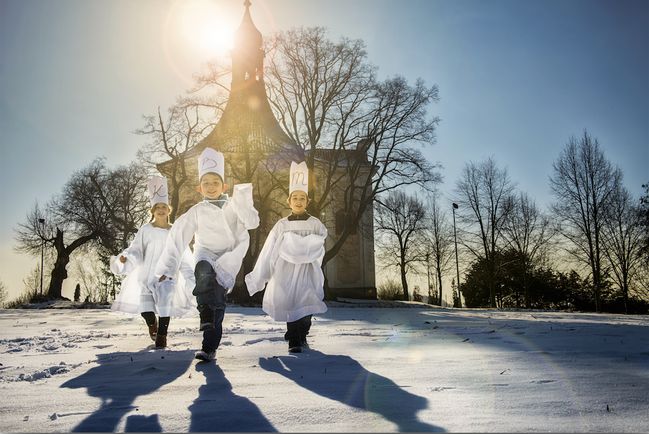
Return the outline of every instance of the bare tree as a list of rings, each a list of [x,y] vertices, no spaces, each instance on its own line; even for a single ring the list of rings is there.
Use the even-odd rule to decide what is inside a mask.
[[[107,170],[90,175],[98,196],[108,214],[109,227],[106,232],[108,235],[100,238],[99,242],[83,247],[83,260],[90,259],[96,261],[94,265],[97,284],[93,287],[86,285],[86,291],[95,291],[97,295],[91,294],[92,301],[107,302],[110,294],[114,299],[116,288],[115,276],[110,270],[109,257],[126,248],[139,229],[150,217],[150,205],[147,192],[148,173],[141,163],[134,162],[126,166],[120,166],[113,170]],[[78,267],[76,271],[84,270]]]
[[[429,189],[440,180],[436,165],[428,162],[419,147],[434,143],[436,126],[440,120],[428,113],[430,106],[439,99],[437,86],[427,86],[420,79],[411,85],[400,76],[380,81],[375,76],[376,67],[368,62],[363,41],[344,39],[337,42],[330,41],[323,28],[302,28],[278,34],[267,43],[263,78],[272,109],[283,130],[300,147],[315,182],[311,182],[309,212],[323,219],[327,225],[344,210],[342,230],[329,233],[334,242],[329,244],[322,265],[337,255],[351,234],[367,231],[375,198],[403,186],[416,185]],[[244,271],[250,268],[263,241],[261,236],[277,216],[276,210],[285,208],[284,203],[278,204],[279,191],[286,190],[286,183],[277,167],[287,168],[288,164],[278,165],[277,152],[271,152],[272,157],[254,149],[258,137],[237,137],[235,132],[229,145],[234,155],[229,160],[232,176],[240,182],[254,182],[255,205],[260,215],[260,228],[251,234],[251,245],[242,267]],[[174,149],[167,124],[159,114],[148,122],[144,131],[154,139],[150,149],[162,151],[147,160],[152,163],[167,160],[178,161],[177,171],[184,170],[180,155],[192,148],[181,141],[182,146]],[[223,84],[232,76],[229,67],[214,64],[198,77],[194,92],[216,89],[214,108],[220,115],[229,86]],[[247,119],[228,119],[246,132]],[[187,137],[189,123],[184,123],[180,137]],[[175,192],[180,181],[171,180],[170,190]],[[178,179],[186,179],[181,171]]]
[[[420,251],[416,247],[423,233],[425,225],[425,213],[423,205],[417,198],[409,196],[402,192],[398,191],[390,193],[384,201],[380,201],[376,214],[376,230],[385,236],[379,239],[378,243],[384,254],[383,258],[386,264],[398,267],[400,274],[404,300],[409,300],[409,295],[407,277],[409,272],[414,270],[417,263],[421,261]]]
[[[61,298],[62,284],[68,276],[67,267],[74,251],[89,243],[109,249],[114,248],[118,234],[135,224],[121,212],[124,190],[116,184],[135,186],[129,180],[121,178],[130,171],[110,172],[102,159],[97,159],[88,166],[74,173],[64,187],[61,195],[54,197],[42,212],[37,203],[28,214],[25,223],[19,224],[16,231],[17,251],[34,255],[40,254],[42,244],[55,251],[48,291],[48,298]],[[123,209],[132,209],[130,204]]]
[[[625,310],[628,314],[628,307],[629,289],[642,265],[642,248],[644,232],[641,223],[641,216],[638,208],[634,206],[630,193],[622,185],[618,184],[608,203],[605,213],[605,221],[602,230],[603,251],[612,272],[612,275],[622,294],[624,302]]]
[[[550,185],[556,199],[551,209],[560,223],[559,231],[573,246],[568,250],[576,259],[588,265],[592,276],[596,311],[600,311],[601,301],[601,290],[605,273],[602,255],[602,234],[605,218],[605,209],[608,205],[621,178],[621,171],[613,167],[604,155],[597,140],[592,138],[586,130],[580,140],[572,136],[558,159],[553,164],[553,174],[550,179]]]
[[[496,307],[496,292],[495,283],[498,266],[496,254],[501,246],[503,230],[509,212],[510,198],[514,188],[506,169],[499,169],[492,157],[479,163],[468,162],[465,166],[461,177],[457,184],[456,191],[461,198],[460,202],[466,205],[459,208],[460,214],[460,221],[464,225],[461,238],[463,244],[476,258],[485,260],[487,265],[487,283],[489,290],[491,307]]]
[[[43,296],[40,292],[40,281],[41,273],[40,264],[38,264],[24,277],[22,281],[24,290],[26,294],[28,299],[30,300],[38,295]]]
[[[37,204],[28,214],[25,223],[20,223],[16,231],[17,249],[18,252],[31,254],[35,256],[40,254],[43,242],[49,248],[56,248],[56,260],[52,270],[47,295],[52,298],[61,298],[62,283],[67,277],[67,267],[72,252],[85,243],[98,238],[98,233],[91,229],[70,221],[55,219],[53,210],[59,203],[53,201],[46,207],[51,210],[46,214],[41,212]],[[44,220],[48,223],[45,229],[39,220]]]
[[[549,242],[555,234],[548,217],[542,214],[533,200],[526,193],[521,193],[517,196],[511,197],[511,204],[506,207],[510,210],[504,223],[503,228],[504,239],[517,255],[521,264],[523,273],[523,294],[526,308],[531,308],[531,300],[529,290],[529,277],[534,266],[538,264],[540,258],[544,256],[550,246]]]
[[[434,143],[434,132],[439,119],[426,114],[430,105],[438,100],[437,86],[428,87],[420,80],[411,86],[400,76],[380,82],[376,79],[374,66],[368,62],[364,44],[361,40],[341,39],[338,43],[328,39],[325,29],[318,27],[298,29],[280,33],[270,41],[266,75],[269,98],[279,122],[291,138],[306,151],[309,172],[319,180],[311,192],[310,212],[315,215],[336,203],[335,209],[344,209],[346,213],[345,226],[326,252],[324,263],[334,257],[342,247],[348,237],[360,227],[365,212],[370,209],[377,197],[404,186],[413,185],[429,188],[440,179],[434,168],[413,145]]]
[[[431,266],[435,270],[438,304],[441,305],[443,297],[443,275],[449,270],[452,265],[451,261],[453,257],[453,236],[452,227],[447,215],[440,206],[438,193],[434,192],[431,196],[428,202],[428,208],[426,214],[426,222],[423,241],[421,245],[428,273]],[[431,286],[429,281],[429,292]]]
[[[137,232],[141,225],[145,223],[150,217],[150,206],[147,189],[148,174],[145,168],[140,164],[135,162],[125,166],[120,166],[115,169],[107,171],[105,178],[94,180],[98,194],[109,214],[109,218],[114,234],[114,238],[106,239],[101,245],[105,250],[114,254],[116,250],[121,250],[127,247],[131,239]]]
[[[178,100],[173,106],[169,108],[166,116],[163,115],[159,106],[156,115],[144,116],[145,126],[135,132],[138,134],[148,136],[151,140],[138,151],[138,157],[151,172],[155,171],[156,164],[168,161],[167,174],[169,185],[171,211],[170,220],[175,221],[176,217],[184,211],[180,202],[180,191],[184,185],[195,180],[189,178],[186,170],[184,154],[198,144],[215,124],[204,120],[210,117],[203,115],[202,110],[209,104],[196,98],[192,99],[187,98]],[[218,112],[222,112],[222,103],[214,102],[211,107]]]

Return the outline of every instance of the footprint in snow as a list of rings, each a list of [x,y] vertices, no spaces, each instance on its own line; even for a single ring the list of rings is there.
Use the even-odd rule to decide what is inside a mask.
[[[268,338],[259,338],[246,341],[243,345],[250,345],[258,343],[265,341],[275,342],[278,341],[284,341],[284,337],[270,337]]]

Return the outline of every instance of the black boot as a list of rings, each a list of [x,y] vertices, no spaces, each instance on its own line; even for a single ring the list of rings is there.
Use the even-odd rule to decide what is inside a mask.
[[[158,325],[156,316],[154,312],[150,311],[148,312],[142,312],[141,315],[144,318],[147,325],[150,338],[155,342],[158,329]]]
[[[155,348],[158,349],[163,349],[167,347],[167,339],[166,341],[167,336],[166,334],[162,334],[158,333],[155,340]]]
[[[309,348],[307,341],[307,336],[309,333],[311,325],[312,315],[308,315],[299,320],[300,339],[302,347]]]
[[[195,353],[195,358],[199,360],[206,361],[211,361],[216,359],[215,355],[215,351],[207,352],[203,351],[205,350],[201,350]]]
[[[170,317],[160,317],[158,321],[158,327],[157,334],[155,340],[155,345],[156,349],[162,349],[167,347],[167,334],[168,328],[170,321]]]
[[[289,352],[292,353],[298,353],[302,352],[302,345],[300,333],[300,320],[287,323],[287,332]]]

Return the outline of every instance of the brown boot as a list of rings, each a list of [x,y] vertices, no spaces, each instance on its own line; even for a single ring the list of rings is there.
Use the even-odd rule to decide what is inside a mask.
[[[148,325],[148,329],[150,337],[153,341],[156,341],[157,332],[158,328],[157,319],[156,322],[154,324],[150,325]]]
[[[161,349],[166,347],[167,346],[166,335],[158,334],[156,335],[155,344],[155,348],[157,349]]]

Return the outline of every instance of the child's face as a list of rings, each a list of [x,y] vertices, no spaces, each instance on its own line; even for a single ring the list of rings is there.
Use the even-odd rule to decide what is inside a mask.
[[[199,189],[201,194],[208,199],[218,199],[225,190],[228,185],[223,183],[219,175],[212,173],[207,173],[201,177]]]
[[[301,191],[295,191],[291,193],[288,199],[289,206],[292,212],[297,215],[304,213],[308,204],[308,197],[306,193]]]
[[[170,213],[170,209],[168,205],[163,203],[158,203],[153,206],[151,211],[154,218],[163,219],[167,219]]]

